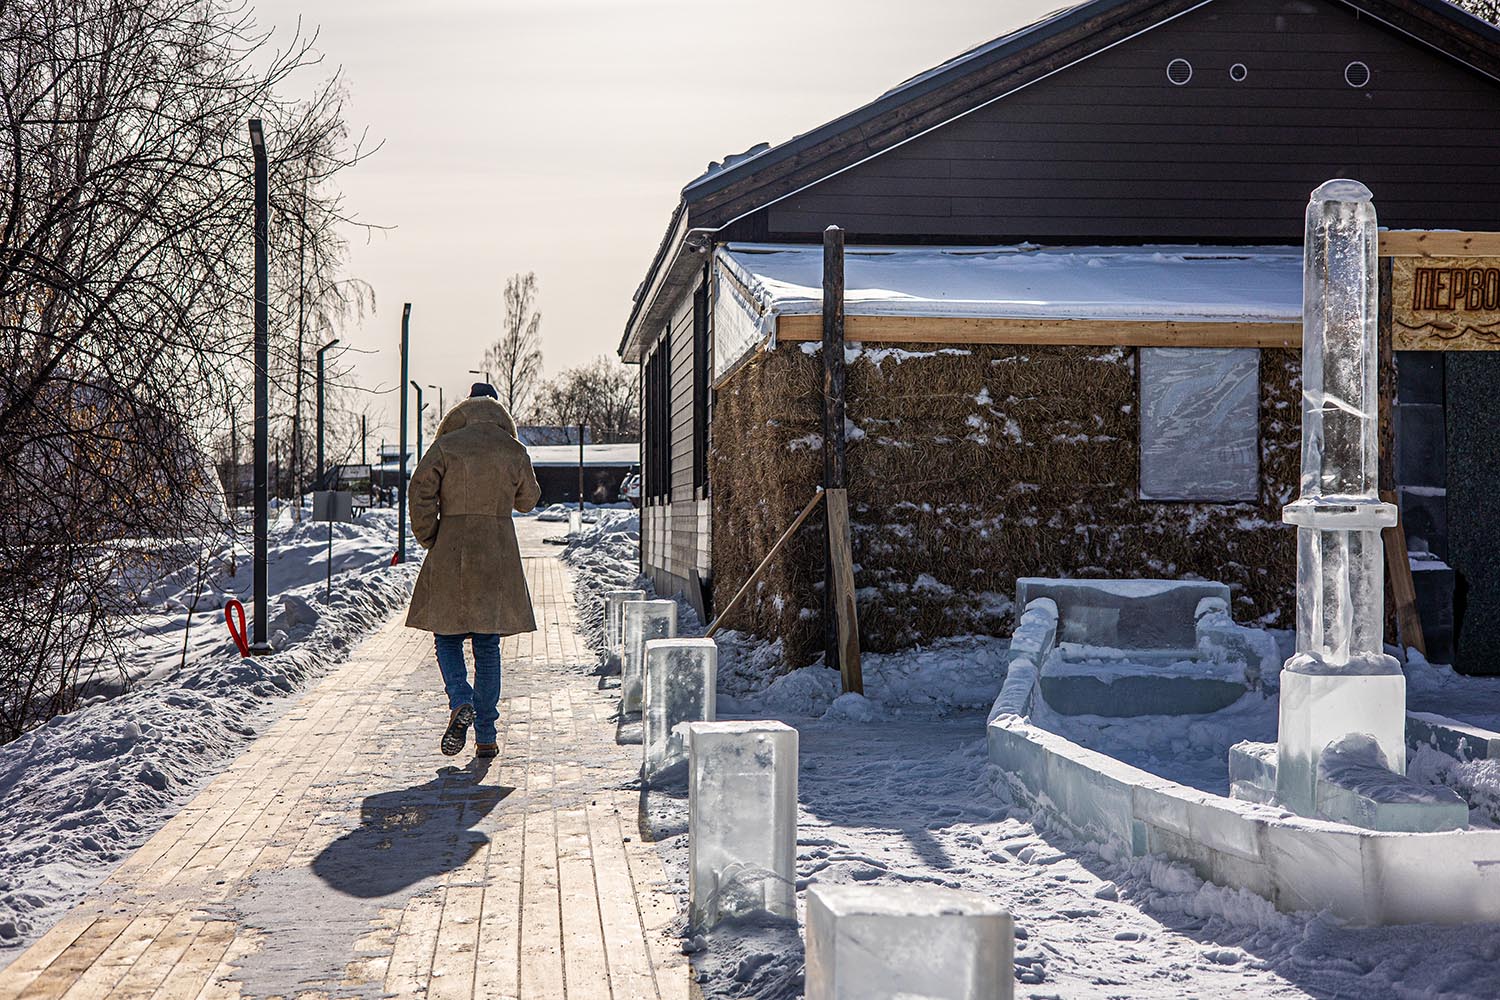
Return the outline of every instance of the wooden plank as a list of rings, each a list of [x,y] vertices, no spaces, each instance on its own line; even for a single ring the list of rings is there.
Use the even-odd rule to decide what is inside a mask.
[[[855,585],[847,489],[829,489],[827,493],[828,531],[830,546],[830,578],[837,638],[839,648],[838,659],[844,693],[863,693],[861,657],[855,594]]]
[[[1276,348],[1301,347],[1302,322],[1248,323],[1222,322],[1171,322],[1015,319],[1011,318],[847,315],[844,322],[847,340],[868,343],[1035,344],[1083,346],[1234,347]],[[777,339],[791,343],[821,340],[820,316],[781,316],[777,322]]]
[[[1382,530],[1388,577],[1390,581],[1392,597],[1395,604],[1398,634],[1402,646],[1416,649],[1425,657],[1426,653],[1425,640],[1417,608],[1415,591],[1403,525],[1400,520],[1398,504],[1398,519],[1396,525]],[[1394,492],[1382,491],[1382,499],[1393,504],[1397,501]]]
[[[1410,230],[1387,230],[1379,233],[1379,255],[1383,257],[1489,257],[1500,256],[1500,232],[1469,232]]]
[[[164,980],[152,995],[152,1000],[195,1000],[209,983],[215,970],[223,960],[226,952],[236,933],[236,925],[232,920],[206,921],[189,946],[173,965]]]
[[[66,992],[93,963],[101,955],[106,951],[132,922],[129,918],[112,917],[95,919],[76,939],[71,945],[52,959],[44,970],[16,996],[21,1000],[52,1000]]]

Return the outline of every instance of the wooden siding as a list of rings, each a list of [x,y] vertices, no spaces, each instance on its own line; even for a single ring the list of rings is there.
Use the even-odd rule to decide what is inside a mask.
[[[1382,224],[1400,228],[1500,229],[1500,202],[1490,196],[1500,175],[1500,85],[1334,3],[1269,0],[1218,0],[783,200],[741,224],[745,232],[774,239],[810,239],[831,223],[846,227],[852,240],[1123,242],[1299,242],[1307,193],[1330,177],[1351,176],[1372,187]],[[1169,83],[1165,66],[1176,57],[1191,61],[1194,75],[1184,87]],[[1344,81],[1345,67],[1356,59],[1370,67],[1369,86],[1353,88]],[[1247,68],[1244,82],[1232,82],[1228,69],[1238,62]]]

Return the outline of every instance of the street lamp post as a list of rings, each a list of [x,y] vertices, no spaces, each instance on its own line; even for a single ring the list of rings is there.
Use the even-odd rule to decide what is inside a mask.
[[[405,303],[403,308],[400,350],[400,360],[402,391],[400,403],[400,420],[398,474],[398,542],[396,563],[404,563],[406,551],[407,438],[408,420],[408,394],[405,387],[409,380],[409,322],[411,303]]]
[[[341,341],[336,338],[320,348],[316,354],[316,384],[317,395],[316,404],[317,476],[320,480],[325,470],[325,373],[324,354]]]
[[[417,394],[417,443],[416,458],[420,463],[423,447],[423,412],[425,408],[422,386],[411,379],[410,384],[415,390]]]
[[[485,384],[492,384],[491,375],[489,371],[485,370],[468,370],[472,374],[483,375],[485,380]]]
[[[439,420],[441,420],[445,414],[444,391],[442,386],[430,384],[426,387],[437,389],[439,396]]]
[[[253,314],[254,336],[254,477],[253,620],[250,651],[258,655],[271,652],[268,640],[268,556],[269,402],[268,370],[269,364],[268,328],[268,185],[268,167],[262,120],[250,119],[249,129],[254,161],[254,303]]]

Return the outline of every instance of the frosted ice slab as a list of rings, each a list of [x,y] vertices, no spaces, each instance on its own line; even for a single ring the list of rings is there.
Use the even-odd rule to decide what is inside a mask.
[[[1319,758],[1317,784],[1317,813],[1324,818],[1373,830],[1395,832],[1434,832],[1468,827],[1469,811],[1466,801],[1452,788],[1422,783],[1390,769],[1389,763],[1371,736],[1353,733],[1326,747]]]
[[[711,722],[715,720],[717,643],[711,638],[652,639],[645,644],[643,772],[648,781],[670,767],[686,760],[687,752],[679,725],[691,722]]]
[[[623,642],[623,607],[626,602],[646,600],[646,595],[644,590],[627,589],[621,590],[607,591],[603,596],[605,604],[605,647],[607,655],[617,664]]]
[[[1191,650],[1196,647],[1195,612],[1202,598],[1217,598],[1228,602],[1231,594],[1225,584],[1208,581],[1133,579],[1079,579],[1018,578],[1016,606],[1027,607],[1035,598],[1050,598],[1056,605],[1059,621],[1056,641],[1089,646],[1130,649],[1166,649]]]
[[[1405,679],[1393,657],[1381,656],[1342,666],[1389,672],[1345,673],[1307,673],[1303,656],[1296,656],[1281,673],[1277,779],[1277,798],[1283,806],[1305,816],[1315,813],[1318,763],[1324,748],[1352,733],[1369,733],[1393,771],[1404,775],[1406,768],[1405,729]]]
[[[806,1000],[995,1000],[1014,996],[1013,931],[1011,915],[996,901],[978,894],[928,885],[814,885],[807,891],[806,964]]]
[[[645,642],[655,639],[672,638],[676,636],[676,602],[667,600],[624,601],[623,614],[621,713],[639,712],[642,706]]]
[[[689,923],[696,928],[710,928],[725,917],[759,912],[795,920],[798,734],[794,728],[775,721],[695,722],[686,725],[689,759]]]

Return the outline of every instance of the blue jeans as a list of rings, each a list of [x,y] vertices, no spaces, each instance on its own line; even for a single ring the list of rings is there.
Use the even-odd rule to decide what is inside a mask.
[[[501,678],[500,639],[498,634],[467,633],[463,634],[435,634],[436,656],[448,697],[450,711],[466,704],[474,705],[475,713],[475,738],[477,743],[495,743]],[[475,663],[473,686],[469,682],[463,647],[464,639],[470,639]]]

